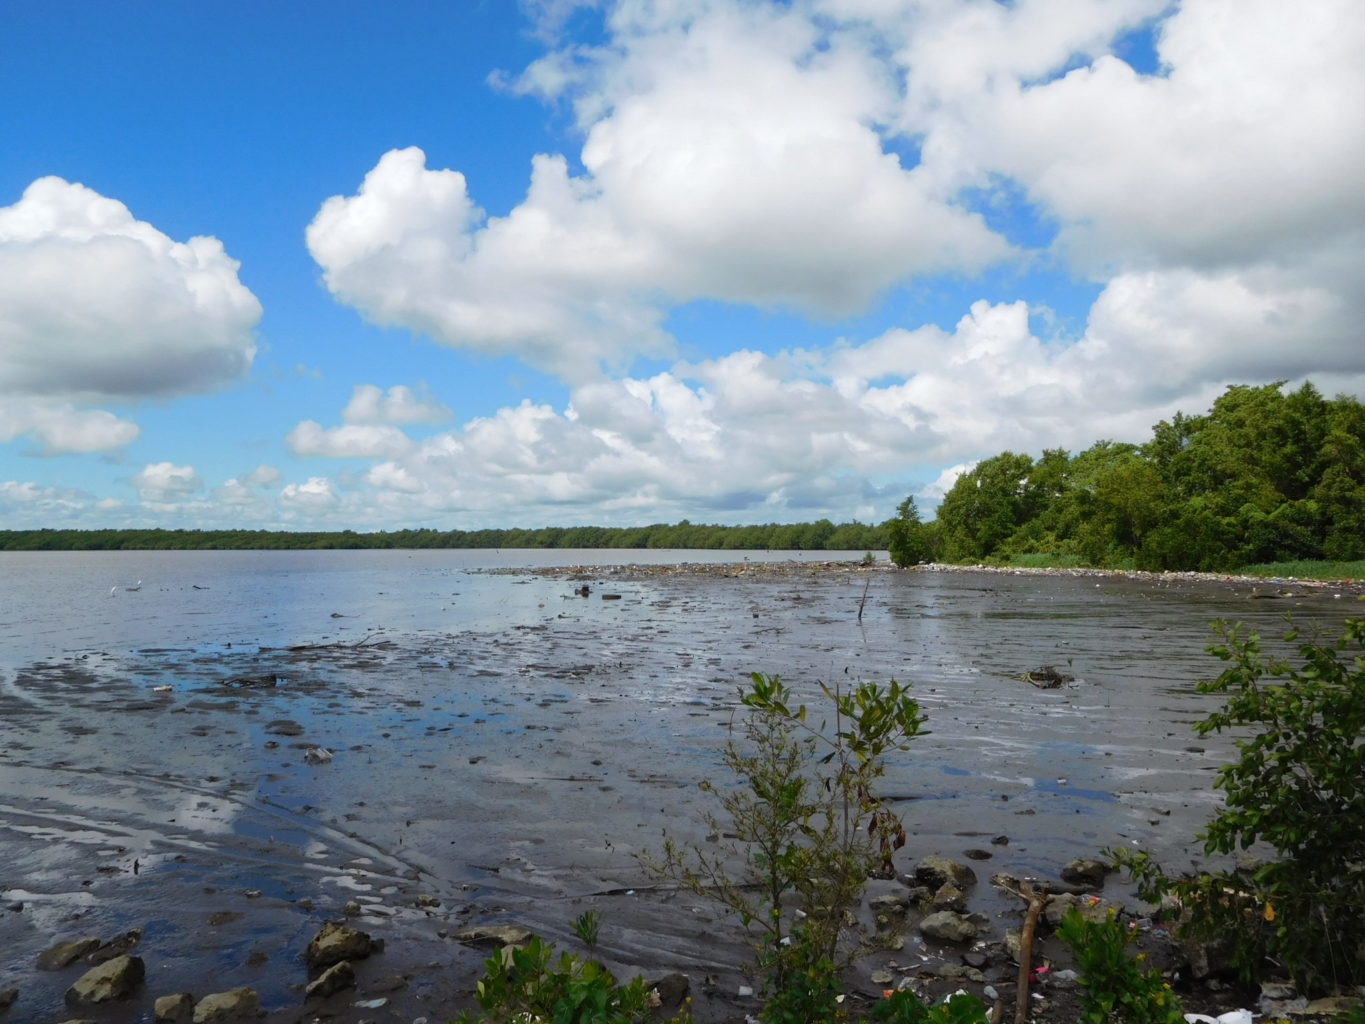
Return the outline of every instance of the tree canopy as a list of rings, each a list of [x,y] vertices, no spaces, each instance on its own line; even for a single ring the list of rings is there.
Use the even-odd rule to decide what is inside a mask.
[[[635,527],[588,526],[459,530],[412,529],[387,532],[304,532],[253,530],[190,530],[134,529],[79,530],[45,529],[0,532],[0,550],[184,550],[424,548],[642,548],[758,550],[881,550],[887,547],[886,527],[856,522],[836,524],[825,518],[812,523],[729,526],[682,522]]]
[[[1346,395],[1327,401],[1310,382],[1288,393],[1281,382],[1260,386],[1230,386],[1205,415],[1180,415],[1154,425],[1151,439],[1140,446],[1103,440],[1074,455],[1060,449],[1046,450],[1038,460],[1008,451],[984,460],[959,477],[939,508],[936,555],[953,562],[1038,552],[1076,557],[1092,564],[1157,569],[1223,571],[1246,564],[1307,559],[1357,560],[1365,557],[1365,405]]]

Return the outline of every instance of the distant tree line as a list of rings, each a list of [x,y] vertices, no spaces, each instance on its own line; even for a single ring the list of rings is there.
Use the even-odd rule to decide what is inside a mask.
[[[1206,415],[1178,415],[1155,426],[1150,440],[1140,445],[1102,441],[1075,455],[1060,449],[1045,450],[1038,459],[1008,451],[982,461],[955,482],[930,525],[912,524],[920,547],[936,558],[955,562],[1011,558],[1036,553],[1097,565],[1153,569],[1223,571],[1247,564],[1322,559],[1349,561],[1365,558],[1365,405],[1346,395],[1327,401],[1310,383],[1287,393],[1280,384],[1229,387]]]
[[[689,521],[636,527],[600,527],[594,526],[461,530],[416,529],[387,532],[306,532],[251,530],[190,530],[134,529],[77,530],[45,529],[0,532],[0,550],[183,550],[431,548],[632,548],[837,551],[883,550],[887,547],[886,527],[855,522],[837,524],[823,518],[813,523],[736,526],[694,524]]]

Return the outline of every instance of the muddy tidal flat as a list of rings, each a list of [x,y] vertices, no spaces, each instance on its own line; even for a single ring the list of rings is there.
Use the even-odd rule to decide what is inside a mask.
[[[703,778],[723,779],[719,755],[749,672],[779,673],[814,705],[820,682],[896,679],[912,683],[932,731],[891,763],[881,791],[908,825],[901,872],[926,855],[978,858],[970,907],[1004,927],[1017,925],[1018,908],[985,881],[995,871],[1054,880],[1065,862],[1120,843],[1150,849],[1172,869],[1200,859],[1191,837],[1216,805],[1211,783],[1232,738],[1195,736],[1190,726],[1213,706],[1193,688],[1221,666],[1205,652],[1213,619],[1239,621],[1272,638],[1290,612],[1300,626],[1332,628],[1361,607],[1343,587],[1182,576],[915,570],[785,555],[707,565],[714,552],[648,553],[654,564],[582,564],[642,557],[636,552],[552,553],[566,565],[542,566],[534,552],[173,553],[0,557],[7,604],[0,611],[0,989],[19,988],[2,1021],[150,1021],[156,996],[254,987],[270,1021],[444,1021],[466,1002],[486,951],[457,938],[474,925],[514,924],[576,949],[571,921],[589,908],[602,918],[598,955],[622,975],[687,974],[700,1019],[739,1020],[757,1004],[739,996],[748,949],[738,923],[646,876],[635,856],[660,847],[662,833],[705,844]],[[74,1012],[62,996],[85,966],[39,971],[35,959],[57,941],[136,930],[147,979],[130,1000]],[[357,966],[357,987],[305,1004],[304,947],[326,920],[343,918],[385,944]],[[961,956],[908,933],[905,949],[860,963],[850,983],[875,994],[874,972],[924,970]],[[1021,677],[1049,665],[1072,681],[1044,690]],[[902,884],[885,880],[870,887],[871,897]]]

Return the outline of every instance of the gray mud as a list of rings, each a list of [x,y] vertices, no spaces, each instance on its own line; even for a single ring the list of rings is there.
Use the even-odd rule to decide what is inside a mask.
[[[1119,843],[1144,847],[1177,870],[1200,859],[1190,837],[1216,806],[1211,784],[1231,739],[1195,737],[1189,726],[1212,707],[1192,686],[1220,668],[1204,651],[1213,618],[1242,620],[1273,637],[1291,610],[1301,625],[1335,626],[1358,606],[1323,590],[1254,601],[1248,584],[1032,575],[897,572],[805,565],[784,570],[514,572],[496,585],[523,588],[518,619],[495,628],[399,633],[371,623],[334,642],[274,649],[222,644],[63,654],[0,675],[0,982],[22,990],[8,1021],[63,1021],[62,993],[83,968],[38,973],[34,958],[56,940],[144,929],[145,996],[119,1008],[86,1014],[108,1022],[149,1020],[156,995],[255,986],[274,1020],[313,1020],[319,1007],[302,1007],[303,947],[350,900],[362,907],[354,923],[388,944],[359,968],[360,986],[320,1008],[338,1020],[445,1020],[472,985],[485,954],[452,938],[472,923],[517,923],[573,948],[572,918],[591,908],[603,919],[598,955],[623,974],[687,972],[701,1018],[733,1016],[747,952],[738,923],[645,877],[635,854],[658,848],[662,830],[703,843],[701,778],[720,778],[719,753],[749,671],[779,673],[815,703],[817,680],[911,681],[933,731],[892,762],[883,786],[911,833],[896,863],[905,872],[922,855],[986,850],[972,907],[1014,925],[1018,908],[988,888],[991,872],[1055,879],[1064,862]],[[1018,676],[1048,664],[1075,678],[1060,689],[1040,690]],[[956,957],[913,940],[898,959]],[[860,964],[853,984],[875,993],[868,975],[885,957]],[[311,746],[332,750],[330,764],[304,762]]]

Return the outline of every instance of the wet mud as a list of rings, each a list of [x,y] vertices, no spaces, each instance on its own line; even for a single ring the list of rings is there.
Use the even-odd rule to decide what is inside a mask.
[[[1199,862],[1191,837],[1216,806],[1211,783],[1232,738],[1195,736],[1189,727],[1213,706],[1193,686],[1220,668],[1205,652],[1212,619],[1239,620],[1273,637],[1291,610],[1301,625],[1333,627],[1359,607],[1323,588],[1264,602],[1244,583],[910,572],[804,565],[781,571],[524,570],[482,580],[470,593],[521,587],[514,614],[498,625],[404,631],[373,621],[317,625],[317,640],[280,645],[225,642],[224,636],[139,650],[68,650],[0,673],[0,986],[21,988],[7,1021],[58,1021],[71,1017],[61,998],[82,967],[39,973],[35,957],[58,940],[139,930],[148,979],[140,998],[83,1014],[108,1022],[149,1020],[155,996],[253,986],[272,1020],[441,1021],[463,1006],[486,953],[453,937],[471,924],[519,924],[573,949],[572,919],[590,908],[603,920],[597,954],[622,975],[687,973],[699,1018],[734,1019],[755,1005],[737,998],[748,952],[739,923],[647,876],[635,858],[660,846],[662,833],[705,844],[703,778],[723,779],[719,756],[748,672],[779,673],[815,704],[818,682],[895,679],[913,684],[932,731],[890,764],[881,792],[904,818],[910,841],[896,859],[902,873],[927,854],[979,858],[971,908],[998,920],[997,940],[1021,909],[984,882],[992,872],[1054,880],[1065,862],[1120,843],[1144,847],[1174,870]],[[305,1007],[303,949],[322,924],[350,905],[352,924],[385,941],[385,950],[358,965],[359,987]],[[897,966],[958,957],[908,935]],[[875,995],[887,955],[858,965],[854,987]],[[1044,665],[1071,679],[1045,690],[1021,677]],[[310,764],[308,749],[324,747],[332,759]]]

